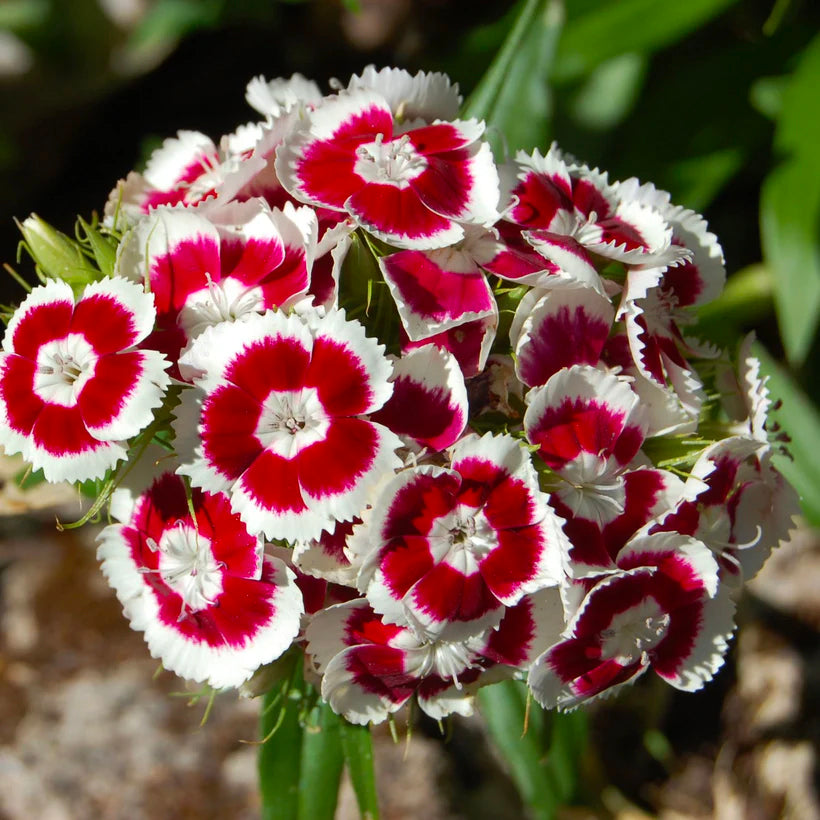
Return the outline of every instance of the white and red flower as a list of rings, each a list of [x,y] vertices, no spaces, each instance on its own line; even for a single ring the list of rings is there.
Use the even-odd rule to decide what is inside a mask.
[[[136,498],[128,518],[101,531],[98,552],[104,574],[114,589],[134,630],[143,632],[152,656],[161,659],[163,666],[185,678],[218,688],[238,686],[250,677],[257,668],[276,659],[291,645],[299,630],[303,602],[292,572],[279,559],[264,555],[262,539],[249,534],[225,494],[212,494],[195,489],[188,499],[183,479],[166,471]]]
[[[428,465],[402,471],[381,493],[368,525],[369,555],[365,558],[358,583],[376,610],[389,622],[408,625],[428,640],[463,640],[499,623],[506,607],[514,605],[525,595],[559,583],[565,543],[559,520],[548,506],[525,448],[513,437],[487,435],[483,437],[469,436],[455,445],[450,469]]]
[[[673,242],[673,230],[653,201],[648,203],[638,190],[623,184],[609,185],[606,175],[582,165],[566,162],[554,143],[544,157],[536,149],[530,156],[519,150],[512,168],[505,169],[507,202],[506,218],[525,229],[525,236],[538,251],[571,275],[578,269],[582,278],[591,261],[589,253],[634,265],[667,264],[689,257],[688,251]]]
[[[375,91],[382,95],[389,105],[397,123],[408,122],[415,124],[419,120],[430,123],[436,120],[453,120],[457,118],[462,99],[459,93],[458,83],[453,84],[447,75],[437,72],[426,72],[418,71],[415,76],[403,69],[386,67],[377,70],[374,65],[368,65],[359,76],[354,74],[348,84],[348,90],[367,89]]]
[[[145,283],[154,295],[157,308],[157,326],[147,341],[148,345],[165,353],[176,366],[181,350],[207,327],[223,322],[237,321],[270,308],[291,306],[307,292],[317,232],[316,217],[309,208],[286,206],[284,210],[270,210],[260,199],[244,203],[234,203],[208,218],[191,209],[161,208],[142,218],[123,241],[117,263],[117,271],[122,275]]]
[[[254,149],[263,132],[262,126],[246,126],[225,137],[219,147],[206,135],[193,131],[179,131],[176,137],[166,139],[161,147],[152,154],[143,173],[132,172],[111,191],[105,207],[106,222],[131,225],[142,215],[160,206],[176,206],[187,207],[208,201],[229,199],[257,174],[264,170],[266,164],[262,156],[254,156]]]
[[[307,651],[317,672],[322,673],[321,694],[337,713],[354,723],[381,722],[415,696],[422,710],[436,720],[453,713],[468,715],[472,713],[474,692],[481,686],[514,676],[516,669],[528,667],[532,661],[555,637],[563,624],[558,596],[540,594],[523,598],[516,606],[508,609],[498,627],[460,642],[421,640],[410,628],[385,622],[363,598],[328,608],[314,616],[306,631]]]
[[[719,587],[718,565],[710,551],[699,541],[679,534],[667,533],[635,538],[621,550],[616,561],[621,572],[604,578],[589,591],[565,630],[564,637],[534,662],[527,681],[536,700],[546,708],[571,709],[592,698],[610,693],[631,682],[650,668],[674,687],[692,692],[711,679],[723,663],[733,629],[734,606],[725,589]]]
[[[498,324],[498,311],[494,304],[495,309],[492,314],[480,319],[475,319],[417,341],[410,341],[402,331],[402,352],[406,352],[433,344],[453,354],[458,362],[465,379],[478,375],[485,367],[495,338]]]
[[[292,541],[314,538],[338,521],[348,521],[361,513],[371,488],[384,475],[400,465],[394,451],[401,444],[397,436],[382,425],[362,417],[379,409],[391,394],[390,365],[378,343],[367,337],[361,324],[345,320],[344,311],[298,316],[271,311],[250,317],[240,325],[222,324],[209,328],[194,340],[180,362],[184,374],[192,377],[198,389],[189,393],[199,420],[193,455],[178,470],[190,476],[194,485],[210,491],[228,491],[233,506],[253,533],[264,532],[268,538]],[[176,425],[182,437],[192,437],[184,423]],[[179,418],[188,419],[184,407]]]
[[[32,290],[9,322],[0,356],[0,442],[8,453],[20,452],[35,469],[42,468],[47,481],[79,481],[100,477],[126,455],[126,442],[150,423],[168,385],[167,362],[160,353],[136,348],[151,331],[155,315],[152,296],[134,283],[118,278],[89,283],[77,301],[68,283],[52,280]]]
[[[770,446],[746,435],[721,440],[705,449],[692,469],[690,480],[694,490],[652,528],[649,532],[672,531],[694,536],[707,545],[718,558],[723,582],[735,588],[755,576],[774,548],[788,539],[794,517],[800,512],[798,495],[772,464]]]
[[[327,98],[305,117],[277,150],[276,170],[282,184],[297,200],[349,213],[357,223],[377,237],[399,248],[430,249],[454,244],[464,235],[460,222],[490,224],[497,219],[498,177],[488,144],[481,142],[484,125],[473,120],[434,123],[404,130],[396,127],[389,102],[380,93],[367,89],[354,89]]]
[[[290,78],[276,78],[271,81],[260,75],[253,78],[247,83],[245,98],[249,105],[265,117],[275,119],[299,106],[310,106],[318,103],[322,97],[321,91],[315,82],[295,72]]]

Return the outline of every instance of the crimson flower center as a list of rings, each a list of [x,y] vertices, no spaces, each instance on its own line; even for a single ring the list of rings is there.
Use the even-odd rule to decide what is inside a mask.
[[[70,333],[61,339],[51,341],[41,346],[38,352],[36,363],[37,367],[34,379],[34,390],[40,398],[47,402],[69,407],[75,406],[79,395],[87,382],[94,375],[98,358],[93,348],[81,334]]]
[[[353,171],[367,182],[393,184],[400,188],[406,186],[427,168],[427,159],[417,151],[407,134],[385,142],[383,134],[378,134],[373,142],[360,145],[356,150],[357,159]]]

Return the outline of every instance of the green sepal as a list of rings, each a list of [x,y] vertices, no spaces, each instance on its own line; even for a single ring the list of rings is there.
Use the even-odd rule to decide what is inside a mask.
[[[78,231],[82,231],[81,241],[87,244],[93,255],[100,272],[104,276],[113,276],[114,272],[118,242],[116,238],[109,234],[104,233],[94,224],[89,224],[79,216],[77,225]]]

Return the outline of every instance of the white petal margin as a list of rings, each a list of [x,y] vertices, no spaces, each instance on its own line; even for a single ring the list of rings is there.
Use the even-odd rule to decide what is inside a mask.
[[[188,346],[179,359],[180,372],[182,376],[195,382],[197,386],[209,393],[224,383],[226,369],[235,359],[258,342],[282,337],[293,338],[310,354],[313,344],[313,337],[303,321],[296,315],[289,315],[276,311],[268,311],[264,314],[249,314],[242,323],[223,323],[208,327]]]
[[[463,433],[467,423],[469,407],[467,392],[463,374],[454,356],[449,351],[432,344],[406,351],[401,358],[394,361],[392,381],[413,385],[420,391],[431,397],[431,406],[427,408],[415,408],[392,402],[388,403],[389,421],[394,426],[402,426],[397,432],[422,446],[428,445],[437,450],[443,450],[453,445]],[[425,439],[416,439],[410,431],[414,426],[414,419],[428,422]],[[438,418],[438,428],[430,434],[430,412],[435,413],[439,406],[443,422]],[[401,391],[393,391],[400,399]],[[406,419],[406,423],[402,424],[402,418]]]
[[[319,673],[323,673],[332,658],[351,644],[347,634],[349,618],[361,610],[370,610],[370,605],[365,598],[355,600],[333,605],[322,610],[313,615],[305,632],[306,650],[315,670]]]
[[[690,692],[697,691],[710,681],[723,665],[731,637],[735,629],[734,617],[735,605],[728,586],[722,586],[713,598],[704,601],[698,633],[688,655],[681,660],[678,667],[673,674],[662,674],[656,666],[654,671],[675,688]]]
[[[348,85],[349,90],[364,88],[376,90],[384,96],[390,106],[395,118],[400,121],[420,119],[430,122],[435,119],[452,120],[457,118],[462,99],[459,93],[458,84],[452,84],[448,76],[438,72],[417,72],[415,76],[403,69],[386,67],[379,70],[373,65],[368,65],[360,75],[353,74]]]
[[[165,370],[170,364],[163,354],[150,350],[137,351],[142,361],[142,371],[137,382],[127,394],[122,397],[122,404],[118,414],[106,424],[98,427],[87,426],[89,434],[100,441],[124,440],[132,437],[149,425],[154,417],[154,411],[162,405],[164,395],[170,383],[170,378]]]
[[[273,617],[240,647],[213,647],[185,636],[172,627],[162,623],[158,616],[159,608],[156,599],[145,582],[145,577],[131,558],[127,542],[123,535],[124,525],[115,524],[107,527],[100,533],[97,557],[102,563],[102,571],[117,595],[132,629],[143,633],[152,657],[159,659],[165,668],[188,680],[207,683],[217,689],[240,686],[262,665],[276,659],[290,646],[298,632],[303,605],[301,593],[296,585],[294,574],[278,559],[266,556],[265,561],[273,571],[273,590],[271,599],[274,609]]]
[[[348,668],[349,657],[357,655],[363,646],[352,646],[346,648],[334,656],[326,668],[321,682],[321,694],[335,712],[344,716],[349,722],[360,725],[383,722],[389,714],[398,711],[411,696],[411,692],[404,700],[397,702],[368,691],[357,683]]]
[[[25,322],[30,314],[42,306],[57,303],[66,303],[73,312],[74,306],[74,298],[72,289],[67,283],[61,280],[50,279],[43,285],[33,288],[13,314],[7,326],[3,341],[3,350],[9,353],[15,352],[14,338],[21,323]]]
[[[98,295],[111,297],[128,315],[134,332],[133,345],[139,343],[153,330],[156,314],[153,295],[145,291],[143,287],[126,278],[116,276],[105,278],[88,284],[77,304],[85,300]]]
[[[217,147],[209,137],[197,131],[179,130],[176,137],[166,138],[161,147],[153,152],[146,166],[144,174],[145,179],[153,188],[164,191],[177,186],[181,181],[182,172],[194,164],[200,164],[203,157],[216,155]]]
[[[103,477],[108,470],[127,457],[127,449],[124,442],[109,441],[99,442],[95,446],[80,453],[64,454],[56,457],[50,452],[37,446],[33,439],[27,438],[19,450],[12,449],[12,442],[5,440],[4,436],[7,425],[6,408],[0,400],[0,441],[9,455],[19,451],[25,460],[30,463],[34,470],[42,469],[46,480],[52,483],[63,481],[75,482]]]
[[[303,482],[301,486],[303,501],[310,511],[312,517],[322,518],[328,522],[321,529],[331,529],[334,521],[348,522],[358,517],[371,497],[372,490],[384,475],[392,475],[401,465],[401,461],[396,452],[402,445],[401,439],[387,428],[374,422],[369,422],[377,437],[372,463],[368,469],[356,477],[355,487],[333,494],[327,494],[316,497],[309,494]],[[320,534],[310,532],[306,529],[281,536],[291,541]],[[239,490],[241,479],[234,491]]]
[[[342,345],[348,350],[352,358],[356,359],[362,370],[367,376],[370,399],[366,408],[362,410],[362,414],[375,412],[388,400],[393,390],[391,381],[392,365],[385,355],[385,346],[379,343],[376,338],[366,336],[365,326],[358,321],[347,320],[344,309],[329,309],[325,314],[315,311],[307,311],[300,316],[315,339],[325,338],[335,345]]]
[[[118,248],[114,274],[136,281],[149,281],[154,259],[168,255],[172,257],[176,249],[183,243],[198,244],[204,246],[203,250],[218,263],[220,242],[216,226],[191,209],[182,207],[160,207],[138,221],[124,237]],[[218,271],[207,271],[217,278]]]

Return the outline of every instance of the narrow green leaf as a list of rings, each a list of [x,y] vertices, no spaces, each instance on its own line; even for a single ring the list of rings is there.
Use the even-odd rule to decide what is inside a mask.
[[[815,335],[820,314],[820,175],[810,162],[796,156],[774,170],[766,179],[762,188],[760,208],[761,236],[764,260],[773,271],[775,303],[782,338],[787,357],[791,364],[798,365],[804,360]]]
[[[576,18],[569,17],[558,46],[553,77],[555,81],[570,81],[585,75],[602,62],[625,52],[651,52],[676,42],[723,12],[738,0],[686,0],[682,2],[660,3],[656,0],[609,0],[595,4],[591,11]]]
[[[510,772],[524,802],[531,810],[534,817],[546,820],[554,816],[560,800],[544,757],[546,751],[542,736],[531,729],[522,737],[525,725],[526,691],[523,685],[511,680],[481,688],[479,695],[482,714],[487,722],[490,735],[510,768]]]
[[[157,0],[148,10],[130,34],[125,49],[130,52],[143,52],[153,49],[161,49],[173,44],[181,37],[194,30],[207,27],[215,23],[222,8],[222,0]]]
[[[301,764],[301,749],[303,729],[300,723],[299,713],[300,701],[287,695],[290,682],[286,681],[281,687],[275,687],[263,697],[261,721],[261,737],[267,739],[260,748],[258,758],[258,767],[263,820],[299,820],[299,780]],[[276,726],[275,733],[268,737]]]
[[[333,820],[338,798],[339,785],[344,762],[340,732],[340,719],[325,702],[315,707],[302,735],[301,764],[299,787],[299,820]]]
[[[716,149],[703,155],[676,160],[669,164],[666,174],[667,183],[674,192],[676,201],[699,212],[703,212],[726,185],[744,166],[746,153],[742,145]]]
[[[546,143],[551,115],[551,98],[547,82],[556,45],[563,21],[563,3],[559,0],[522,0],[520,12],[496,57],[465,104],[463,115],[484,120],[488,126],[488,137],[497,155],[523,148],[527,150]],[[506,145],[499,144],[506,137]]]
[[[362,820],[378,820],[379,816],[378,799],[376,785],[371,731],[369,726],[356,725],[340,718],[340,731],[343,754],[357,799],[358,805]]]
[[[697,338],[704,338],[726,347],[731,346],[742,333],[742,328],[752,326],[768,317],[773,309],[773,291],[774,285],[772,271],[762,263],[745,267],[729,277],[722,293],[714,300],[700,307],[697,313],[697,325],[691,329],[691,335]]]
[[[778,365],[761,344],[756,344],[753,349],[754,354],[760,358],[762,372],[769,376],[768,387],[772,398],[782,400],[782,406],[771,415],[791,439],[788,449],[792,458],[780,455],[774,457],[774,463],[800,495],[804,514],[811,525],[820,526],[820,460],[817,456],[820,451],[820,413],[817,408],[784,369]]]
[[[578,767],[581,756],[585,750],[588,736],[588,722],[586,713],[580,710],[570,713],[551,713],[551,735],[549,749],[547,756],[547,764],[553,772],[552,781],[560,802],[567,803],[575,793],[579,779]]]

